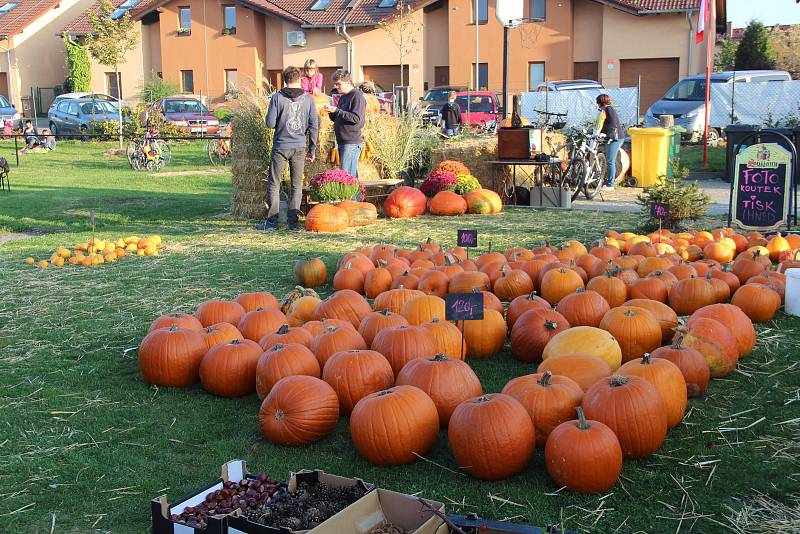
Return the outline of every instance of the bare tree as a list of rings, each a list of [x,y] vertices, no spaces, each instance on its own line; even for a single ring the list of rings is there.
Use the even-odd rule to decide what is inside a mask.
[[[406,4],[403,0],[398,0],[395,6],[395,12],[378,23],[379,27],[385,31],[388,37],[398,50],[400,66],[400,85],[404,85],[404,74],[403,69],[406,57],[418,50],[420,43],[419,37],[422,29],[422,25],[419,21],[414,19],[412,7]]]

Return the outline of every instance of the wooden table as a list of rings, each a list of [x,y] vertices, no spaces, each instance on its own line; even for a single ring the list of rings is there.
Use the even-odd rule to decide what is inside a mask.
[[[508,166],[512,167],[511,186],[511,197],[516,205],[516,190],[513,188],[517,185],[517,179],[516,170],[517,166],[523,166],[533,167],[533,173],[526,175],[521,185],[529,183],[534,186],[538,185],[542,186],[544,182],[544,170],[549,167],[551,176],[556,171],[560,181],[560,177],[562,160],[558,158],[551,158],[547,161],[537,161],[530,159],[515,159],[493,160],[488,162],[493,165]],[[504,194],[507,191],[508,185],[508,177],[504,175],[502,186]],[[497,190],[497,185],[495,181],[495,175],[493,175],[493,187]]]

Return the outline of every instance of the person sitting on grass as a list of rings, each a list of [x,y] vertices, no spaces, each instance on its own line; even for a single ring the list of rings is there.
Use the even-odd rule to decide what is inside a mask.
[[[31,120],[26,120],[25,125],[23,131],[24,139],[27,146],[25,147],[28,149],[32,149],[41,143],[39,138],[37,129],[33,125]]]

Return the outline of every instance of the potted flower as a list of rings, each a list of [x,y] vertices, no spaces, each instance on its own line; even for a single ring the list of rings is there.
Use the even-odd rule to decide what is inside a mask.
[[[177,34],[180,36],[186,36],[191,34],[191,29],[189,28],[184,28],[182,27],[177,29]]]
[[[482,188],[479,180],[475,176],[468,174],[459,174],[456,177],[457,183],[453,191],[458,194],[463,195],[473,190]]]
[[[420,187],[420,190],[428,197],[432,197],[444,190],[453,191],[458,183],[455,174],[448,172],[431,173],[423,182]]]
[[[328,203],[339,202],[345,200],[363,200],[365,196],[364,186],[360,183],[358,179],[352,176],[344,170],[336,168],[337,169],[330,169],[318,174],[311,180],[310,185],[312,194],[318,201]]]

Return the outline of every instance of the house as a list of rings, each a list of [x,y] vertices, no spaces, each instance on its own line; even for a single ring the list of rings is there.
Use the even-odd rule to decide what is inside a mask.
[[[64,25],[85,11],[91,5],[93,0],[0,0],[0,93],[10,100],[19,110],[23,110],[23,97],[26,106],[36,106],[37,111],[47,107],[52,99],[54,88],[63,84],[67,74],[65,62],[64,44],[56,36]]]
[[[388,90],[395,84],[411,85],[417,97],[428,86],[451,84],[477,86],[499,91],[502,86],[503,27],[495,16],[496,0],[411,0],[410,22],[418,30],[416,42],[401,60],[398,47],[378,23],[395,13],[396,0],[139,0],[114,0],[135,19],[142,43],[122,68],[122,97],[134,101],[143,80],[156,73],[177,84],[183,92],[201,94],[215,103],[222,102],[229,91],[247,84],[260,90],[264,80],[277,87],[281,70],[288,65],[302,66],[306,59],[314,58],[327,78],[336,68],[348,68],[357,80],[371,80]],[[508,88],[512,93],[534,89],[541,81],[577,78],[594,78],[609,87],[634,86],[641,79],[642,107],[646,107],[682,77],[704,70],[707,42],[695,43],[699,0],[518,0],[524,4],[523,19],[509,31],[509,61]],[[94,65],[93,90],[115,93],[113,78],[108,69]],[[77,37],[90,30],[85,14],[65,27],[68,33]],[[717,14],[724,30],[726,0],[715,0]]]

